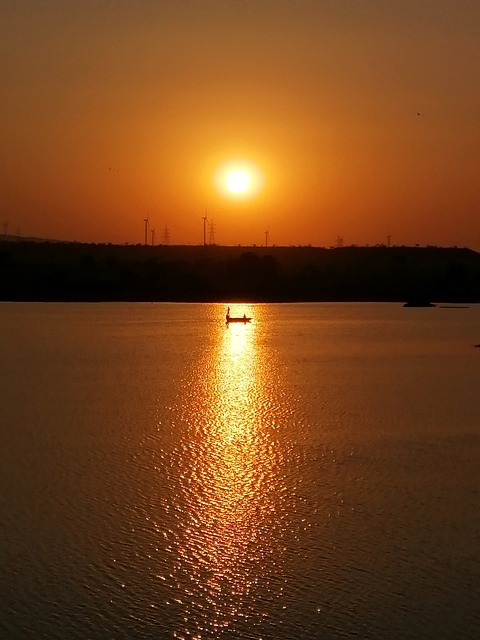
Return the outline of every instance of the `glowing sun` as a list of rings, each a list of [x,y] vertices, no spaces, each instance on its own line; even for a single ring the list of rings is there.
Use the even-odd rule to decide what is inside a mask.
[[[220,192],[227,197],[239,199],[252,197],[257,194],[261,187],[263,182],[261,172],[255,165],[250,162],[239,160],[234,160],[224,163],[217,171],[215,177],[215,183]]]
[[[247,190],[251,182],[250,176],[248,172],[244,169],[233,169],[226,173],[225,180],[225,184],[228,190],[236,194],[243,193]]]

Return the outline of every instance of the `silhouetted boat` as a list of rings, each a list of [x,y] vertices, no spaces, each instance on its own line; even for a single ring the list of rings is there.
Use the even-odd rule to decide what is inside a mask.
[[[227,316],[226,318],[226,322],[227,324],[232,323],[246,323],[250,322],[252,318],[250,317],[242,316],[244,317],[233,317]]]
[[[436,305],[427,300],[411,300],[402,305],[405,307],[435,307]]]
[[[230,316],[230,307],[228,307],[226,315],[226,322],[227,324],[232,323],[247,323],[251,321],[251,317],[247,317],[244,313],[243,317],[234,317]]]

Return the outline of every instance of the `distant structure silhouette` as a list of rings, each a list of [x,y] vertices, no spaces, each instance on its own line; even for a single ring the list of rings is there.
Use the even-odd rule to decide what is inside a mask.
[[[343,246],[343,237],[339,236],[338,235],[335,246],[338,248],[344,247]]]
[[[208,244],[210,245],[214,245],[216,244],[215,237],[215,226],[212,218],[209,224],[209,233]]]
[[[170,243],[170,235],[169,230],[167,225],[165,225],[162,242],[163,245],[169,245]]]
[[[265,247],[268,247],[269,237],[269,229],[268,229],[264,232],[265,234]]]
[[[203,245],[206,246],[206,228],[207,220],[208,220],[206,211],[205,210],[205,215],[202,217],[203,221]]]
[[[3,225],[3,234],[5,237],[8,236],[8,230],[9,222],[7,221],[5,221]]]
[[[390,247],[391,245],[391,237],[392,237],[391,235],[387,235],[387,247]]]
[[[153,247],[155,244],[155,228],[152,228],[151,231],[151,243]]]
[[[144,244],[147,245],[148,243],[148,230],[149,220],[147,215],[147,218],[144,219]]]

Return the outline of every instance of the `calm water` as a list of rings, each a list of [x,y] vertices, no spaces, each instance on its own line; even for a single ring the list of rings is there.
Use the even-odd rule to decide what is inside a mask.
[[[272,640],[362,638],[366,640],[472,639],[480,637],[480,349],[480,309],[405,309],[398,305],[236,305],[231,311],[254,316],[251,324],[224,326],[224,305],[128,304],[0,304],[0,410],[0,637],[7,639],[65,639],[236,638]]]

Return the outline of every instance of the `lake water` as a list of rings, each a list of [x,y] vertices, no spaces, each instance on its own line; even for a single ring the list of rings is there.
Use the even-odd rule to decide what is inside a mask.
[[[5,640],[215,638],[279,640],[304,638],[386,640],[474,639],[480,637],[480,349],[480,307],[407,309],[395,304],[330,304],[232,305],[232,313],[252,315],[252,324],[225,326],[223,304],[0,304],[0,412],[0,637]]]

